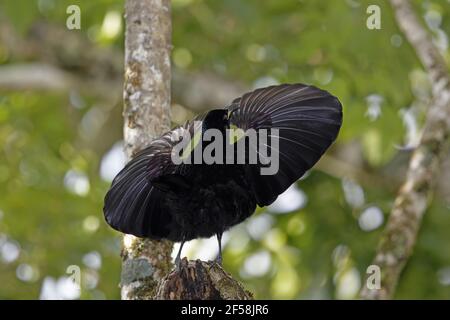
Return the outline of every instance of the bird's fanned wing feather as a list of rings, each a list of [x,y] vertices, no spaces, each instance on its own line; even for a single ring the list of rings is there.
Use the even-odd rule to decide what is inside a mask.
[[[279,171],[273,175],[261,175],[261,165],[247,165],[246,170],[246,176],[252,187],[259,206],[269,205],[283,192],[317,162],[326,150],[337,137],[342,121],[342,108],[338,99],[327,92],[314,87],[301,84],[286,84],[254,90],[233,101],[228,108],[230,124],[245,130],[254,128],[257,132],[261,129],[278,129],[278,134],[271,134],[280,141],[278,150],[272,147],[271,150],[279,153]]]
[[[172,148],[185,137],[193,135],[194,131],[205,115],[201,115],[181,126],[173,129],[151,142],[149,146],[135,155],[119,173],[114,179],[110,188],[105,197],[103,209],[106,221],[115,229],[119,231],[141,237],[164,238],[170,231],[171,215],[161,209],[161,201],[165,195],[163,191],[156,187],[156,181],[160,181],[165,177],[181,172],[185,175],[190,168],[182,164],[176,166],[171,160]]]
[[[165,217],[161,211],[160,205],[162,193],[151,184],[151,180],[165,173],[172,172],[175,168],[171,165],[170,158],[171,145],[169,141],[163,137],[152,142],[150,146],[138,153],[119,173],[113,181],[111,187],[105,197],[104,211],[105,219],[113,228],[122,232],[142,237],[147,236],[164,236],[154,226],[156,225],[155,221],[159,221],[158,225],[161,226]]]

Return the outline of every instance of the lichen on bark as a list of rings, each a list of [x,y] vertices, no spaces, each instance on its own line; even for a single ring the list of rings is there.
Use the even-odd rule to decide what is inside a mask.
[[[124,130],[125,148],[129,158],[149,144],[152,139],[169,129],[170,121],[170,69],[171,31],[170,0],[127,0],[125,11],[126,28],[125,43],[124,118],[125,119]],[[213,262],[191,261],[184,259],[181,269],[169,273],[173,268],[171,256],[172,242],[165,240],[157,241],[139,238],[126,234],[123,238],[121,288],[122,299],[177,299],[181,298],[196,299],[251,299],[252,295],[218,265]]]
[[[388,221],[381,237],[373,263],[381,269],[381,288],[370,288],[363,286],[361,293],[361,299],[388,299],[393,297],[401,273],[408,259],[411,255],[416,242],[423,216],[431,199],[435,184],[440,171],[442,157],[448,150],[448,139],[450,131],[450,78],[447,64],[434,44],[429,34],[416,15],[411,4],[408,0],[390,0],[396,16],[397,23],[414,49],[423,66],[428,73],[432,87],[433,98],[428,111],[420,143],[413,152],[405,180],[397,196]]]
[[[125,19],[126,23],[125,46],[124,114],[124,136],[126,152],[129,158],[149,144],[157,136],[170,128],[170,73],[171,27],[170,0],[127,0],[125,7]],[[171,241],[156,241],[139,238],[129,235],[123,237],[121,288],[122,299],[149,299],[153,297],[156,285],[172,268],[171,256],[172,246]]]

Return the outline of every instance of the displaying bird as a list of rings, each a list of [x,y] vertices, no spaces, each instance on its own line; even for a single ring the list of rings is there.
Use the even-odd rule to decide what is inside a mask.
[[[217,235],[219,250],[218,260],[221,264],[222,255],[221,238],[224,231],[248,218],[258,206],[269,206],[282,193],[316,163],[336,138],[342,124],[342,107],[338,99],[326,91],[305,84],[283,84],[254,90],[236,99],[227,107],[210,111],[164,134],[150,143],[148,147],[140,152],[118,173],[105,197],[104,213],[107,223],[115,229],[127,234],[154,239],[167,239],[182,243],[175,262],[178,267],[184,241]],[[213,142],[204,140],[209,129],[213,129],[220,133],[226,142],[227,129],[239,129],[245,132],[251,129],[258,134],[268,132],[269,138],[277,138],[277,147],[269,142],[263,144],[278,157],[278,170],[273,174],[263,174],[261,170],[268,163],[248,163],[249,154],[253,150],[259,153],[260,144],[245,143],[245,162],[228,164],[224,161],[215,163],[174,163],[173,158],[176,148],[187,136],[191,137],[180,158],[192,160],[196,150],[203,151]],[[227,143],[237,145],[236,140]]]

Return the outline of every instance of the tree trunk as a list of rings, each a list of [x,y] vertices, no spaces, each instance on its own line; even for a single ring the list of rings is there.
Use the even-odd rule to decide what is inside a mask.
[[[125,12],[126,27],[125,44],[124,127],[125,147],[129,158],[149,144],[158,135],[169,129],[170,123],[170,65],[171,31],[170,0],[127,0]],[[185,258],[179,269],[169,273],[173,266],[171,259],[172,243],[168,241],[156,241],[125,235],[123,239],[121,287],[121,299],[251,299],[252,295],[247,291],[218,265],[214,262],[188,262]]]
[[[393,295],[400,275],[413,250],[423,216],[431,199],[431,195],[440,171],[442,156],[447,150],[450,130],[450,78],[447,65],[438,50],[434,45],[426,29],[421,25],[408,0],[391,0],[398,24],[417,54],[428,74],[431,82],[433,99],[428,112],[420,143],[414,151],[410,161],[406,179],[397,196],[390,216],[380,241],[373,264],[378,266],[381,271],[381,288],[370,289],[365,285],[361,292],[361,299],[390,299]]]
[[[158,135],[169,129],[170,125],[170,74],[171,24],[170,0],[127,0],[125,7],[126,32],[125,37],[124,127],[125,148],[129,158],[146,146]],[[168,241],[155,241],[138,238],[126,234],[123,239],[121,286],[121,293],[122,299],[152,299],[157,284],[172,268],[171,255],[172,243]]]

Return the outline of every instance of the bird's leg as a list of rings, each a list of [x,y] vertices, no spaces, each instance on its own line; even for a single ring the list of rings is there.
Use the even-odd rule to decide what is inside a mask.
[[[220,265],[222,265],[222,247],[221,243],[222,237],[222,232],[216,234],[218,242],[219,252],[218,257],[217,255],[216,262]]]
[[[175,262],[176,270],[178,271],[180,270],[181,256],[182,249],[185,242],[185,241],[184,239],[181,243],[178,253],[176,257]]]

